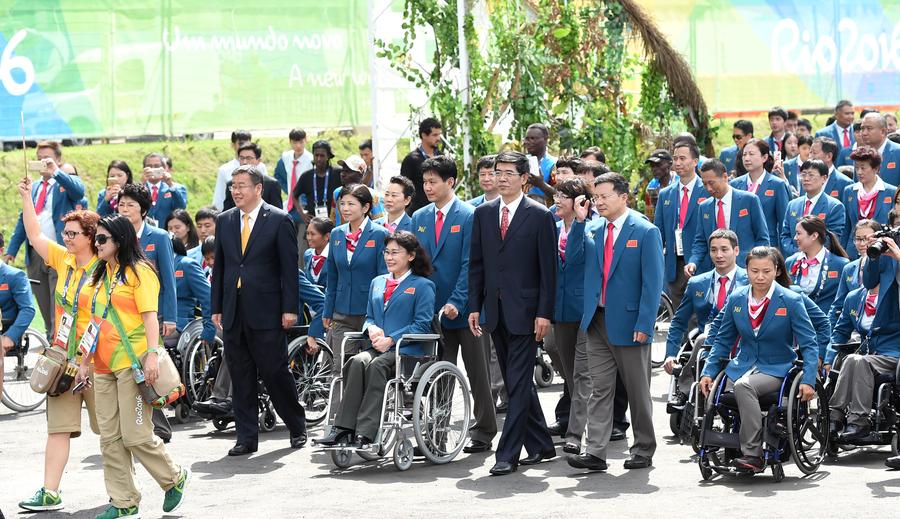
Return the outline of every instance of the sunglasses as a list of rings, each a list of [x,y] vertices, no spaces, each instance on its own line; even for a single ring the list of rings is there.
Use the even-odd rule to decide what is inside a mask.
[[[102,234],[96,234],[94,240],[97,245],[103,245],[107,243],[111,238],[111,236],[110,235]]]
[[[732,135],[733,140],[739,140],[745,137],[743,136],[745,135]]]
[[[83,231],[79,232],[73,231],[65,231],[63,232],[62,233],[63,237],[67,239],[72,240],[79,235],[88,235],[88,233]]]

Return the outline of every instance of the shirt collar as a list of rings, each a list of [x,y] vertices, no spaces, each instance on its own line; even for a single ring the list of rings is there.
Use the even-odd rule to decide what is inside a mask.
[[[764,298],[765,299],[771,300],[777,284],[777,282],[773,281],[767,293]],[[749,291],[748,290],[750,302],[753,303],[759,304],[761,300],[757,300],[753,298],[752,286]]]
[[[161,181],[154,183],[148,181],[146,184],[149,189],[151,189],[154,187],[161,189]]]
[[[406,214],[405,212],[402,212],[398,218],[396,220],[392,221],[390,220],[390,216],[386,214],[385,217],[385,222],[386,224],[390,224],[399,225],[399,224],[403,219]]]
[[[260,200],[255,208],[248,213],[241,211],[241,216],[246,215],[244,214],[249,214],[250,218],[252,221],[256,221],[259,212],[263,203],[263,202],[262,198]]]
[[[733,190],[729,185],[728,190],[724,196],[720,199],[726,205],[730,206],[732,201],[732,198]],[[749,181],[749,176],[748,178],[748,183]]]
[[[724,275],[719,275],[717,271],[713,270],[715,279],[714,282],[718,282],[719,278],[726,277],[730,282],[734,281],[736,275],[737,269],[737,264],[735,264],[729,272]]]
[[[398,283],[398,284],[403,282],[411,273],[411,269],[408,269],[407,271],[398,278],[394,278],[393,275],[389,276],[388,279],[395,279]]]
[[[881,191],[885,189],[885,185],[883,181],[879,175],[876,181],[871,192],[877,192]],[[864,193],[864,188],[861,182],[857,182],[852,185],[852,188],[857,190],[860,193]]]
[[[146,220],[142,221],[142,222],[137,234],[139,241],[141,237],[142,237],[145,230],[146,224]]]
[[[809,194],[807,193],[806,199],[810,201],[811,202],[810,206],[811,210],[817,203],[819,199],[822,195],[824,191],[824,189],[819,191],[819,193],[812,197],[809,197]]]
[[[330,250],[330,243],[326,243],[326,245],[323,249],[321,254],[319,255],[327,258],[329,254]],[[313,256],[316,256],[315,249],[313,249]]]
[[[507,205],[503,200],[501,196],[500,201],[500,210],[502,214],[502,208],[507,207],[510,213],[514,213],[524,197],[524,193],[520,193],[518,197],[513,201]]]
[[[614,226],[617,231],[620,231],[623,227],[629,213],[627,208],[621,215],[611,222]]]
[[[815,261],[816,259],[818,263],[820,266],[823,262],[827,251],[825,247],[823,246],[820,250],[814,257]],[[801,259],[803,259],[802,256]]]
[[[442,212],[445,219],[453,203],[455,202],[456,198],[455,194],[451,196],[451,199],[442,207],[439,208],[435,203],[435,212]]]
[[[692,191],[696,184],[699,179],[698,175],[694,174],[693,179],[686,184],[682,183],[681,178],[676,175],[678,188],[681,192],[685,187],[688,188],[689,192]]]

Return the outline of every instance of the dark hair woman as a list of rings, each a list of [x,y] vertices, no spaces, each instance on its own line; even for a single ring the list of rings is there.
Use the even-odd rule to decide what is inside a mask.
[[[184,244],[185,248],[189,250],[199,246],[199,237],[197,229],[189,213],[183,209],[175,209],[166,219],[164,223],[165,228]]]
[[[133,184],[133,174],[129,166],[126,162],[119,160],[113,160],[108,164],[107,171],[106,188],[102,190],[98,193],[97,212],[101,217],[117,212],[118,196],[122,188],[128,184]]]

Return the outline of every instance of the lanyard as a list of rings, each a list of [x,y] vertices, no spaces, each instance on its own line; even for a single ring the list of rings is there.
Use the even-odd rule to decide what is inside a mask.
[[[116,281],[124,282],[124,276],[120,275],[114,276],[113,283],[110,283],[108,279],[108,273],[105,273],[103,278],[104,284],[108,286],[107,295],[107,299],[104,311],[100,319],[105,320],[111,307],[111,295],[116,285]],[[96,305],[97,299],[100,289],[99,283],[95,288],[92,299],[91,310],[92,315],[96,316]]]
[[[711,301],[711,306],[709,316],[707,320],[708,323],[712,323],[714,319],[719,311],[716,307],[716,301]],[[729,287],[726,293],[726,299],[730,295],[736,284],[737,271],[736,269],[730,281]],[[710,291],[710,298],[713,298],[715,291],[715,285],[716,279],[714,275],[712,278],[712,285]]]
[[[75,293],[71,303],[71,311],[73,319],[77,320],[78,304],[79,296],[88,276],[92,274],[93,268],[89,270],[85,269],[77,285]],[[70,266],[68,269],[66,278],[63,289],[62,297],[63,303],[62,305],[64,310],[67,302],[66,299],[68,295],[69,286],[74,269]]]
[[[327,205],[329,184],[329,179],[331,171],[331,167],[330,166],[326,169],[326,173],[324,178],[323,195],[323,205]],[[316,184],[317,174],[313,175],[313,189],[314,207],[318,207],[318,192]]]

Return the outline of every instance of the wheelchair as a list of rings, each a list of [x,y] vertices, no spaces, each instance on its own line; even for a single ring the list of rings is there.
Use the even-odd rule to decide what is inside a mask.
[[[187,389],[184,396],[172,404],[175,422],[182,424],[187,422],[190,416],[192,403],[197,401],[196,394],[189,383],[189,362],[193,353],[201,348],[200,343],[203,342],[200,338],[203,331],[203,321],[198,318],[186,325],[179,337],[178,343],[173,347],[165,345],[167,352],[179,371]],[[215,341],[220,348],[222,345],[222,340],[216,336]]]
[[[690,441],[696,452],[699,438],[699,421],[702,417],[703,407],[703,396],[698,387],[699,379],[711,346],[705,343],[706,335],[698,328],[694,328],[688,334],[676,355],[677,363],[670,378],[666,409],[669,416],[670,431],[683,442]],[[686,368],[691,370],[690,376],[693,381],[687,393],[673,400],[673,396],[679,392],[679,381]],[[693,367],[688,365],[692,355],[699,348]]]
[[[666,356],[666,349],[665,344],[668,333],[668,327],[675,315],[675,310],[671,297],[664,291],[661,295],[654,332],[651,345],[651,368],[659,368],[664,364]]]
[[[803,361],[798,359],[784,379],[779,391],[759,396],[760,406],[763,411],[763,457],[777,483],[784,479],[783,463],[791,460],[806,475],[816,472],[824,458],[828,445],[828,412],[827,397],[823,384],[817,379],[815,386],[815,397],[808,402],[801,402],[799,390]],[[708,481],[715,475],[738,476],[752,475],[752,472],[735,468],[730,462],[742,455],[739,437],[740,417],[733,391],[726,391],[726,377],[723,369],[716,378],[712,386],[701,428],[699,442],[698,464],[703,480]]]
[[[420,453],[433,464],[445,464],[455,459],[467,442],[471,415],[471,397],[466,377],[458,367],[449,362],[440,360],[439,334],[408,334],[401,337],[394,348],[398,353],[403,343],[413,342],[427,344],[428,352],[422,356],[396,354],[394,378],[389,380],[382,400],[380,425],[376,437],[370,445],[360,448],[345,442],[334,446],[321,446],[320,450],[329,452],[337,469],[349,468],[355,453],[365,461],[374,461],[385,457],[393,450],[393,462],[398,470],[405,471],[411,467],[415,451],[410,436],[411,429]],[[326,435],[331,431],[336,414],[331,405],[339,405],[343,390],[343,374],[338,374],[331,382],[330,398],[326,414],[328,421],[325,428]],[[351,341],[368,341],[363,332],[346,333],[341,344],[341,366],[349,359],[345,358],[346,344]]]
[[[862,446],[877,446],[890,445],[893,457],[900,454],[900,362],[892,373],[876,373],[875,388],[873,399],[873,406],[869,418],[872,425],[872,431],[867,437],[849,442],[845,442],[840,439],[840,435],[831,435],[827,453],[831,459],[836,458],[840,450],[850,451]],[[857,353],[862,345],[859,341],[850,343],[834,345],[837,355],[826,380],[826,393],[830,399],[836,385],[844,360],[851,354]]]
[[[3,388],[0,401],[11,410],[17,412],[24,412],[31,411],[39,407],[46,400],[46,394],[40,394],[33,391],[30,386],[30,377],[36,363],[45,348],[51,347],[44,334],[32,328],[27,328],[18,344],[6,353],[3,365]],[[3,323],[3,330],[11,325],[12,321]]]
[[[542,342],[537,351],[535,360],[534,377],[535,385],[539,388],[545,388],[550,386],[553,382],[555,371],[554,367],[545,350]]]

